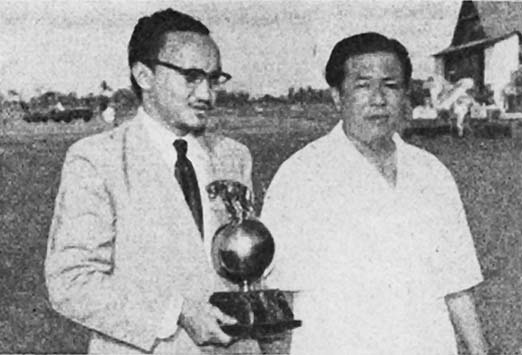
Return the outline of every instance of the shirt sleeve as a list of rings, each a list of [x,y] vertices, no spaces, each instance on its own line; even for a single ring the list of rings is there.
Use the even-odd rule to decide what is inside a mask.
[[[45,269],[46,283],[51,304],[56,311],[68,318],[105,335],[150,352],[157,340],[158,326],[170,301],[175,297],[176,292],[155,293],[148,290],[140,283],[124,274],[115,272],[117,268],[114,261],[116,234],[114,224],[115,216],[113,208],[114,204],[103,179],[93,164],[85,157],[71,152],[66,156],[49,237]]]
[[[440,221],[442,230],[442,242],[440,246],[440,255],[442,267],[442,284],[445,290],[445,294],[449,294],[465,290],[479,284],[483,279],[474,244],[467,220],[465,210],[459,194],[457,186],[451,174],[448,171],[443,183],[440,186],[440,191],[442,220]]]
[[[260,218],[270,231],[275,241],[275,254],[272,262],[265,272],[265,278],[266,284],[270,287],[289,289],[293,289],[297,287],[295,273],[303,270],[303,264],[299,264],[299,257],[301,249],[300,244],[305,234],[303,228],[301,221],[303,212],[300,206],[304,201],[299,197],[302,186],[295,186],[294,171],[282,166],[273,179],[265,195],[262,212]]]

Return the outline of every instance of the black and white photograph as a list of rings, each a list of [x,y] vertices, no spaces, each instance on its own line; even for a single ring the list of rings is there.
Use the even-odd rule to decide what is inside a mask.
[[[444,0],[56,0],[1,0],[0,5],[0,341],[0,354],[202,354],[495,355],[522,355],[522,1]]]

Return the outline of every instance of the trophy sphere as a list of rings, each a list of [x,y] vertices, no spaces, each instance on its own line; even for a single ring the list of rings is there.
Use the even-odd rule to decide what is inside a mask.
[[[212,243],[212,248],[211,252],[213,265],[217,273],[233,283],[247,285],[259,279],[270,264],[273,258],[275,250],[275,246],[273,238],[267,228],[259,221],[255,219],[245,219],[238,223],[229,223],[222,226],[215,234]]]

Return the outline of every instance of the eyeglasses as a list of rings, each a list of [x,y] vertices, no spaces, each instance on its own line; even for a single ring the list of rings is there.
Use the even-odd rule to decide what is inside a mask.
[[[197,86],[205,80],[209,81],[208,82],[210,87],[214,89],[224,84],[232,78],[230,74],[220,71],[215,71],[208,73],[201,69],[197,68],[184,68],[174,65],[170,63],[157,60],[148,60],[147,63],[154,65],[160,65],[173,70],[177,72],[184,77],[187,83],[192,86]]]

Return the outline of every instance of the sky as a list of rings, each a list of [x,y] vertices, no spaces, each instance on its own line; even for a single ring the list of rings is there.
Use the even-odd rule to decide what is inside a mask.
[[[223,69],[234,76],[227,86],[228,90],[244,90],[254,96],[286,94],[290,87],[306,87],[323,88],[327,87],[323,77],[324,67],[334,44],[343,38],[360,32],[373,31],[395,38],[402,42],[410,52],[415,78],[425,78],[433,72],[433,54],[447,47],[451,40],[461,4],[460,0],[337,1],[331,0],[208,0],[179,1],[169,0],[1,0],[0,6],[0,92],[4,93],[9,89],[15,89],[27,98],[39,91],[55,90],[80,94],[98,93],[101,81],[106,80],[113,89],[130,86],[126,47],[134,26],[139,18],[169,7],[188,13],[206,24],[221,50]]]

